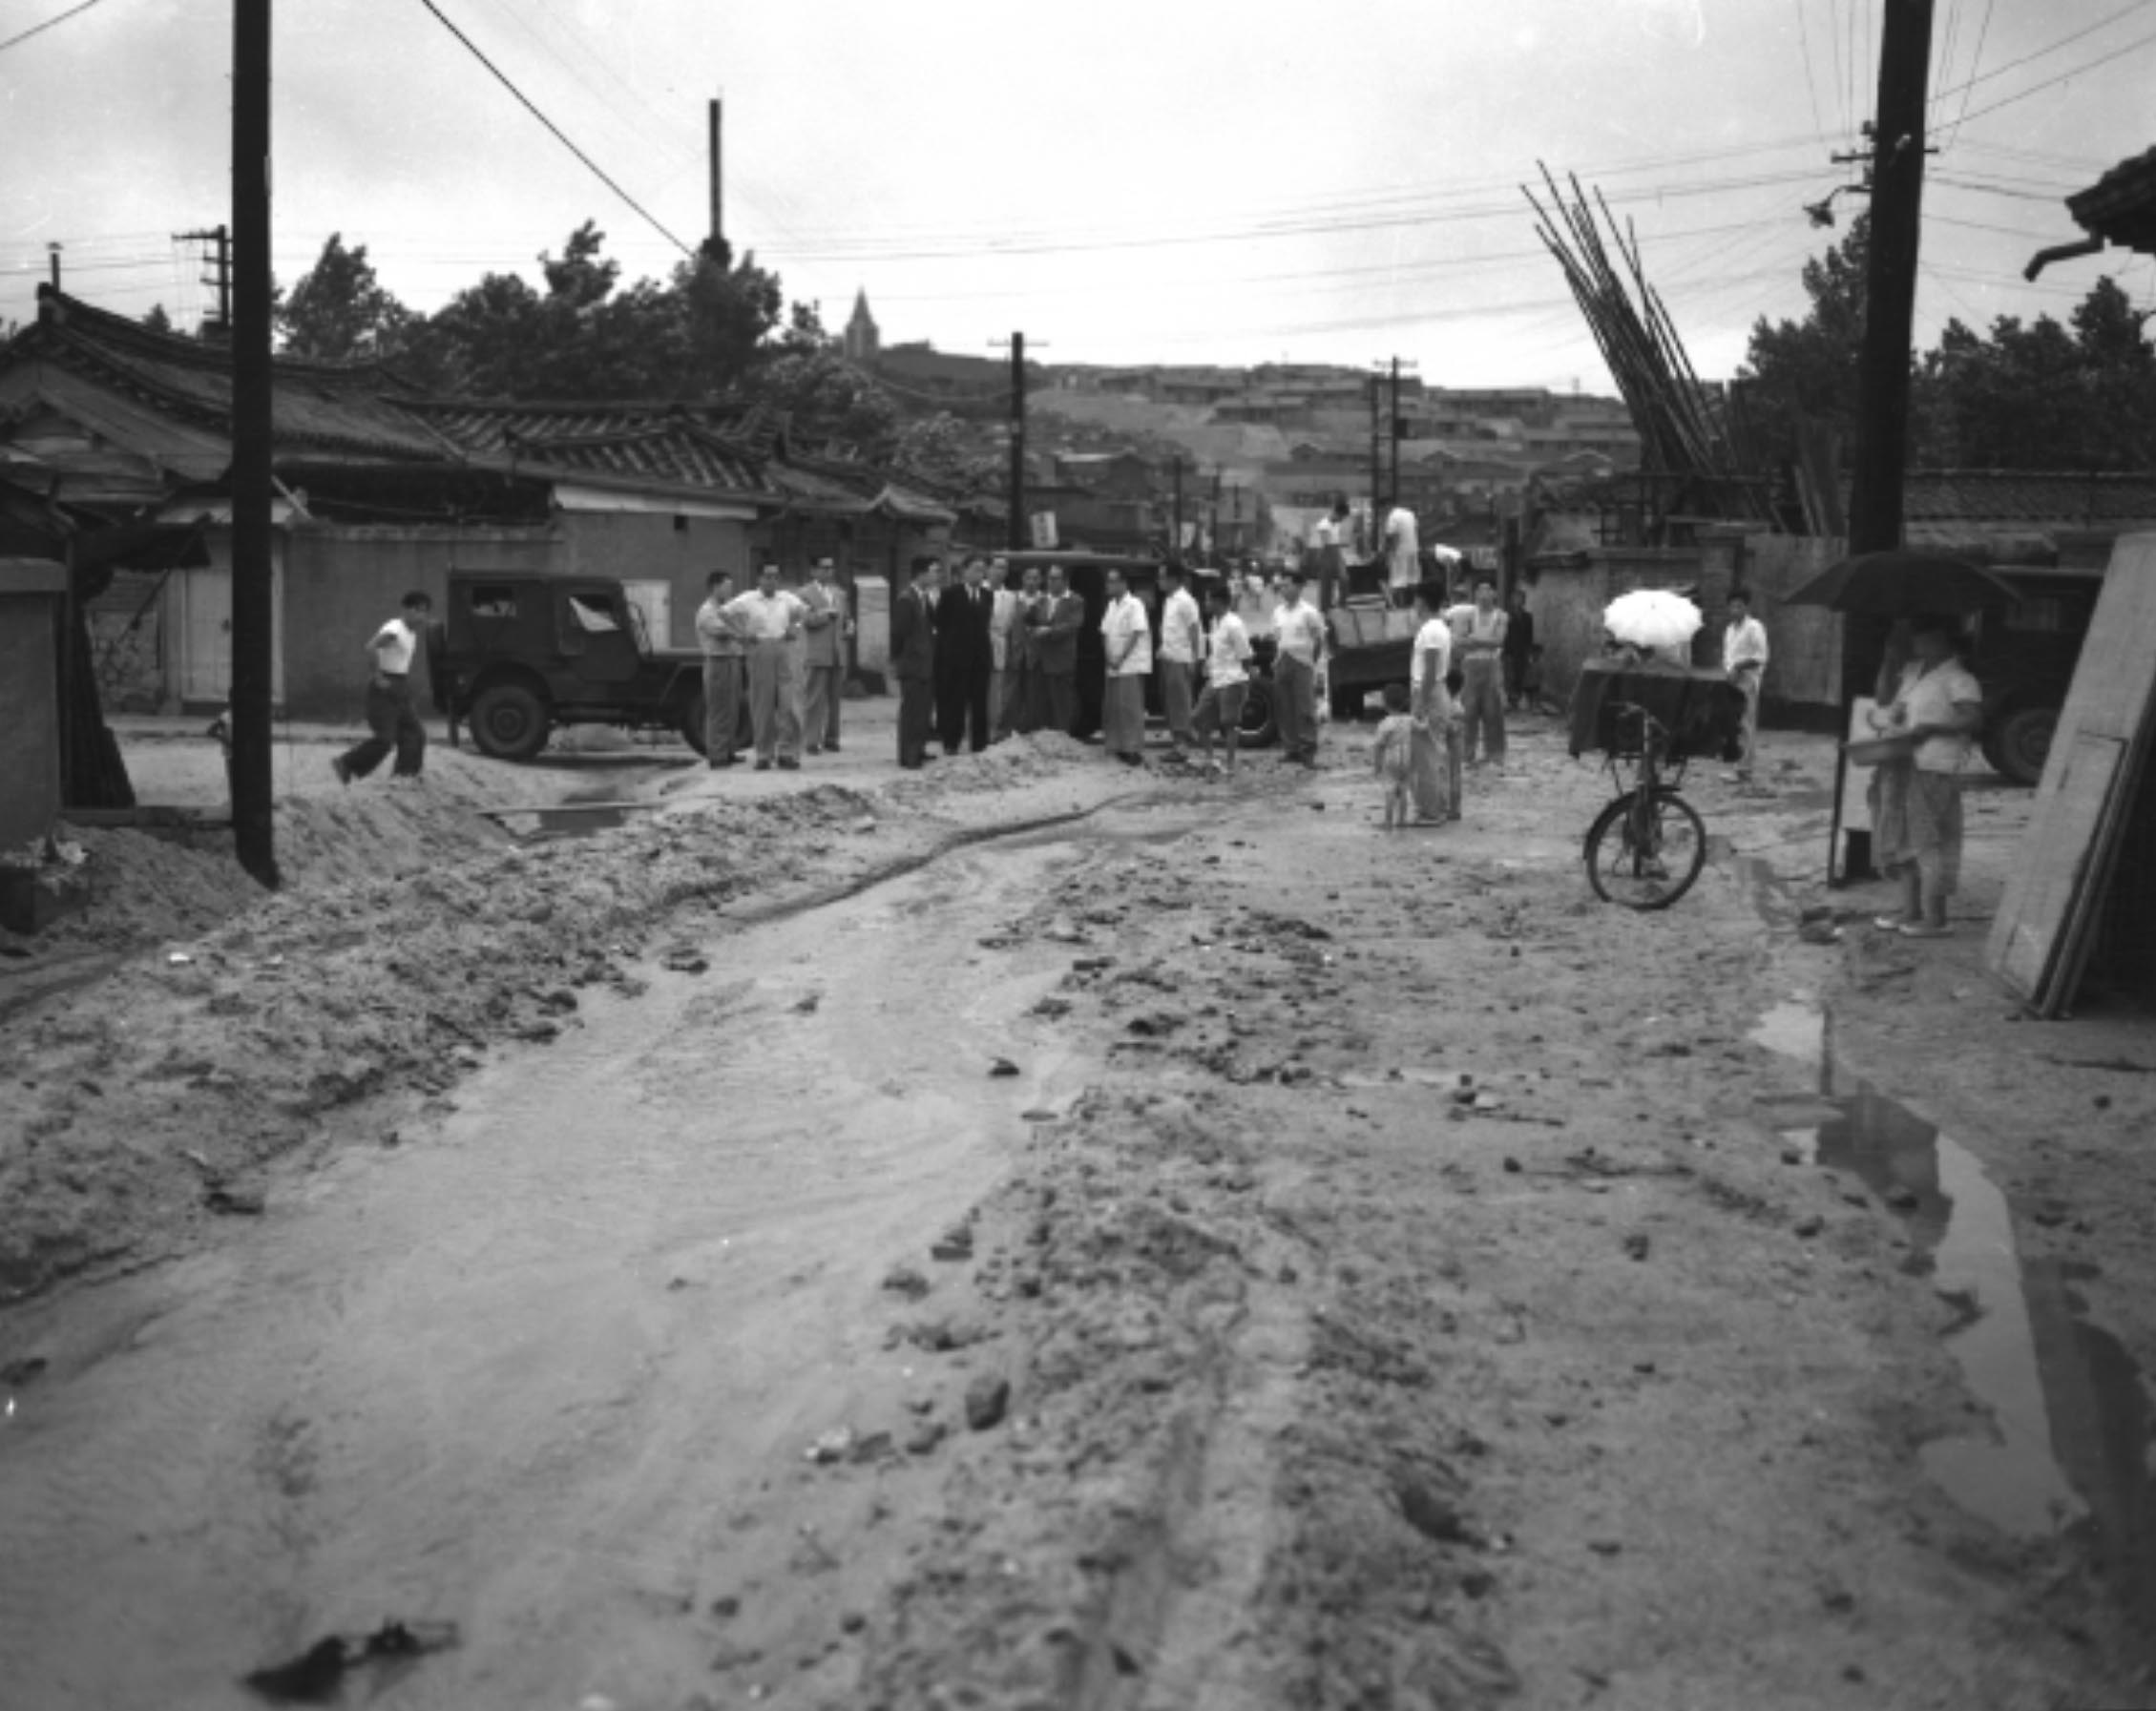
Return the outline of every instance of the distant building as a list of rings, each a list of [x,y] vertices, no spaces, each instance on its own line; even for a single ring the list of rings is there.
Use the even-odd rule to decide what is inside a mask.
[[[868,304],[864,289],[858,291],[851,316],[842,334],[842,351],[848,361],[865,365],[872,365],[880,355],[880,331]]]

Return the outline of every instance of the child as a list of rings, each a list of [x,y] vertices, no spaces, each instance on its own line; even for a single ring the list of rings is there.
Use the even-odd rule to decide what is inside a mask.
[[[1373,769],[1385,787],[1385,830],[1392,831],[1406,826],[1413,817],[1410,789],[1411,751],[1414,723],[1409,713],[1410,698],[1406,684],[1387,684],[1382,695],[1388,714],[1378,726],[1372,751]]]

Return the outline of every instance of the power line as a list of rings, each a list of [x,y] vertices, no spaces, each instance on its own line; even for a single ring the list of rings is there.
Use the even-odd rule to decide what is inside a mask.
[[[1815,130],[1822,145],[1826,144],[1825,128],[1822,121],[1812,59],[1810,50],[1808,21],[1803,0],[1793,0],[1797,15],[1797,31],[1806,76],[1808,94]]]
[[[1976,73],[1980,65],[1996,0],[1987,0],[1970,66],[1972,73]],[[1967,116],[1970,97],[1976,82],[1973,76],[1971,82],[1963,88],[1960,110],[1954,122],[1953,132],[1941,146],[1950,147],[1957,141]]]
[[[697,253],[666,228],[582,150],[501,71],[437,6],[434,0],[419,0],[422,5],[570,152],[637,214],[692,261]]]
[[[1964,114],[1957,124],[1982,117],[2063,82],[2118,62],[2123,56],[2156,42],[2156,32],[2152,32],[2104,54],[2099,60],[2085,62],[1990,104],[1972,114]]]
[[[2131,4],[2093,23],[1980,75],[1972,76],[1967,82],[1940,92],[1937,97],[1940,101],[1996,78],[2033,61],[2046,56],[2143,10],[2156,0],[2135,0]]]
[[[99,4],[101,0],[83,0],[68,10],[0,42],[0,51],[5,51],[44,32]]]

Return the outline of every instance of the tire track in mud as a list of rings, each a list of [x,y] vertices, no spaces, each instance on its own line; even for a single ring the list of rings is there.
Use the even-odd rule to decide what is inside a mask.
[[[161,1682],[161,1703],[218,1704],[237,1667],[302,1650],[318,1633],[375,1620],[375,1607],[432,1616],[447,1583],[465,1588],[470,1653],[429,1665],[400,1697],[403,1703],[471,1703],[512,1678],[497,1649],[513,1634],[522,1649],[559,1646],[543,1607],[603,1612],[627,1639],[607,1651],[622,1675],[657,1680],[689,1670],[700,1647],[675,1604],[694,1601],[699,1564],[726,1554],[719,1515],[683,1519],[717,1441],[746,1470],[813,1434],[814,1385],[748,1436],[679,1418],[682,1375],[707,1416],[725,1390],[690,1329],[699,1300],[727,1289],[726,1320],[768,1318],[779,1299],[807,1294],[833,1325],[873,1281],[877,1252],[921,1201],[965,1192],[951,1177],[970,1126],[1012,1121],[1025,1084],[981,1079],[1008,997],[953,977],[977,960],[968,924],[985,908],[996,920],[1031,905],[1013,875],[1079,858],[1052,845],[1010,870],[969,850],[1084,823],[1098,810],[973,829],[817,893],[772,899],[712,923],[739,974],[598,1003],[541,1058],[517,1053],[485,1067],[460,1089],[460,1108],[403,1131],[396,1152],[334,1148],[280,1210],[280,1217],[177,1267],[77,1298],[90,1318],[131,1311],[135,1298],[186,1297],[144,1332],[94,1359],[80,1324],[15,1430],[0,1524],[6,1680],[31,1685],[67,1680],[68,1656],[102,1654],[84,1680]],[[906,1020],[884,1020],[886,998],[845,970],[909,969],[987,1008],[938,1047],[961,1047],[948,1092],[848,1118],[869,1153],[834,1162],[817,1096],[874,1102],[882,1065],[911,1075],[911,1054],[843,1052],[844,1041],[905,1040]],[[735,1233],[736,1261],[693,1209],[711,1202],[710,1165],[604,1143],[608,1126],[681,1124],[728,1136],[725,1174],[786,1179],[800,1246]],[[763,1348],[732,1363],[757,1394],[789,1395],[783,1373],[823,1345]],[[950,888],[876,905],[863,895],[939,861],[960,864]],[[711,1041],[763,1041],[750,1061],[720,1076],[709,1068]],[[545,1151],[547,1123],[586,1132],[585,1163]],[[497,1589],[498,1564],[471,1560],[474,1539],[491,1535],[523,1578]],[[754,1118],[758,1086],[800,1086],[800,1097]],[[758,1291],[725,1288],[762,1240]],[[481,1495],[492,1488],[523,1517],[504,1534]],[[918,1011],[911,988],[890,993],[894,1017]],[[564,1358],[576,1363],[567,1390],[546,1374]],[[502,1407],[536,1377],[528,1410]],[[121,1612],[95,1590],[115,1585],[128,1595]]]

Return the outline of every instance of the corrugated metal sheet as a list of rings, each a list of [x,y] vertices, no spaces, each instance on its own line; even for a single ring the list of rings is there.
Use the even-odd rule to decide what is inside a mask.
[[[2087,189],[2066,198],[2067,209],[2085,231],[2109,242],[2147,253],[2156,253],[2156,148],[2114,166]]]

